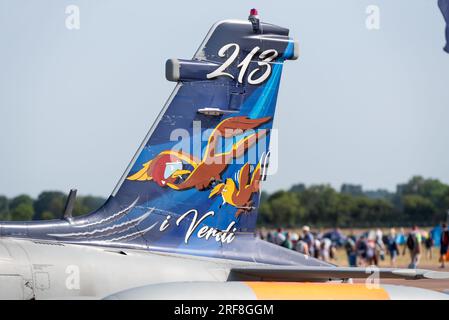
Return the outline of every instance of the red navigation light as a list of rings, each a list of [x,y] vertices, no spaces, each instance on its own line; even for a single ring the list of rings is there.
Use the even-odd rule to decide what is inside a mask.
[[[258,16],[258,12],[257,9],[253,8],[250,10],[250,16]]]
[[[250,11],[250,16],[249,14],[248,20],[251,22],[252,26],[254,32],[257,33],[260,31],[260,22],[257,9],[253,8]]]

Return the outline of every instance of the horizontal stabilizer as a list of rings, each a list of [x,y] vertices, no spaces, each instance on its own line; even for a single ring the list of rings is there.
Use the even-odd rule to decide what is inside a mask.
[[[366,278],[376,273],[380,278],[403,279],[415,280],[422,279],[449,279],[449,272],[443,272],[421,269],[407,269],[370,267],[364,268],[356,267],[316,267],[294,266],[260,265],[262,266],[242,267],[232,268],[229,277],[229,281],[280,281],[287,282],[310,281],[316,282],[334,280],[343,280],[353,278]]]

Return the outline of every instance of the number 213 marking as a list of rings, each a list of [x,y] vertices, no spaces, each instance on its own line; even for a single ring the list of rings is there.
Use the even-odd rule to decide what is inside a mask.
[[[270,63],[278,56],[278,52],[273,49],[269,49],[262,52],[258,57],[262,60],[257,62],[259,67],[266,67],[265,73],[258,78],[254,79],[254,75],[261,69],[257,68],[250,72],[248,76],[248,83],[254,85],[259,84],[263,82],[270,76],[271,72],[271,67]],[[234,46],[234,50],[227,60],[220,66],[215,70],[207,75],[207,78],[210,79],[215,78],[219,76],[226,76],[234,79],[234,76],[225,70],[234,62],[237,57],[239,53],[240,49],[239,44],[231,43],[224,46],[219,50],[218,55],[221,57],[225,57],[225,53]],[[249,65],[254,56],[260,49],[257,45],[248,54],[237,67],[241,70],[240,71],[237,79],[239,83],[242,83],[244,75],[245,75]]]

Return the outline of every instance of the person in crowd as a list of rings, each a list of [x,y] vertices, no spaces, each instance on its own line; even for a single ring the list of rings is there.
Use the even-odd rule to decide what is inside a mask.
[[[445,259],[446,261],[449,245],[449,231],[446,223],[443,223],[442,226],[442,232],[440,242],[440,260],[441,264],[440,266],[441,268],[445,268]]]
[[[299,236],[298,233],[295,232],[291,232],[290,235],[290,240],[292,244],[292,249],[294,250],[296,245],[299,240]]]
[[[331,231],[329,231],[323,234],[324,239],[325,238],[329,238],[336,247],[340,247],[344,246],[346,239],[344,235],[339,228],[336,228]]]
[[[337,244],[332,242],[331,241],[331,245],[329,249],[329,258],[332,260],[338,261],[336,260],[338,260],[337,253]]]
[[[274,239],[275,239],[274,233],[273,231],[269,231],[267,234],[266,241],[271,242],[269,243],[274,243]]]
[[[428,232],[426,237],[424,239],[424,244],[426,252],[426,259],[428,260],[432,260],[432,252],[434,244],[434,241],[431,232]]]
[[[278,245],[282,245],[285,242],[286,238],[285,234],[283,231],[282,233],[282,229],[278,229],[274,234],[274,243]]]
[[[357,257],[356,240],[355,236],[352,234],[346,238],[344,245],[348,260],[348,265],[351,267],[356,267],[357,265]]]
[[[310,256],[314,256],[315,254],[314,240],[315,240],[313,235],[310,230],[310,227],[306,225],[304,227],[303,225],[302,231],[303,233],[302,240],[307,244],[309,253]]]
[[[385,260],[385,246],[383,242],[383,234],[382,230],[378,228],[376,231],[375,241],[376,253],[376,265],[378,264],[379,260]]]
[[[324,261],[329,262],[330,260],[330,254],[332,245],[332,241],[328,238],[324,238],[321,240],[320,247],[320,254],[319,258],[320,258]]]
[[[401,249],[402,246],[402,250],[405,250],[406,246],[406,236],[404,228],[401,227],[399,233],[397,235],[397,242]]]
[[[282,238],[282,236],[279,236],[278,238],[278,235],[283,233],[283,232],[282,228],[277,228],[276,230],[272,230],[269,237],[267,237],[267,240],[272,243],[280,245],[279,244],[278,242],[280,241],[279,238],[280,237]]]
[[[366,257],[365,259],[367,264],[371,266],[372,265],[378,265],[378,256],[377,243],[376,238],[371,235],[375,234],[371,232],[368,238],[367,243]]]
[[[308,255],[309,255],[309,248],[307,243],[301,238],[297,241],[295,248],[296,251],[303,254]]]
[[[313,254],[311,254],[311,256],[317,259],[320,259],[321,244],[321,240],[316,237],[313,243]]]
[[[258,239],[265,240],[266,238],[266,232],[265,228],[263,228],[261,229],[256,232],[256,236]]]
[[[412,269],[416,269],[419,263],[421,254],[421,242],[422,238],[417,226],[415,225],[410,232],[407,237],[406,244],[403,251],[403,255],[405,255],[406,249],[407,248],[408,248],[410,255],[411,261],[408,267],[408,268]]]
[[[324,232],[323,228],[320,228],[319,230],[313,233],[313,234],[315,238],[316,239],[320,240],[320,243],[324,237]]]
[[[289,249],[293,249],[293,245],[291,240],[291,236],[290,232],[286,232],[284,233],[285,237],[285,240],[280,244],[281,246],[286,248]]]
[[[368,247],[367,239],[365,234],[362,234],[359,239],[356,243],[356,247],[359,264],[361,266],[366,266],[367,253]]]
[[[395,228],[391,228],[388,236],[386,240],[388,252],[390,256],[390,263],[392,267],[396,267],[396,261],[400,251],[399,246],[397,242],[397,237]]]

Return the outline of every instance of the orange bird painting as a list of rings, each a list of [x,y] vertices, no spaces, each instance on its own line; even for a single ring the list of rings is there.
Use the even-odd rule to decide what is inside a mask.
[[[226,138],[231,138],[241,134],[250,129],[254,129],[271,120],[271,116],[257,119],[251,119],[245,116],[238,116],[225,119],[217,125],[210,135],[202,159],[199,159],[190,154],[179,151],[168,150],[162,152],[154,158],[143,165],[142,169],[127,178],[128,180],[137,181],[145,181],[152,180],[162,187],[168,187],[175,190],[184,190],[192,188],[203,190],[207,188],[213,183],[222,181],[221,175],[232,161],[244,155],[248,149],[267,134],[267,130],[259,130],[246,136],[239,141],[233,144],[231,150],[224,152],[218,152],[218,143],[221,137]],[[187,163],[194,169],[188,170],[181,168],[171,171],[166,169],[171,166],[178,167],[182,163]]]
[[[259,192],[261,174],[260,173],[260,162],[255,168],[250,180],[250,165],[247,163],[241,168],[238,179],[238,188],[233,179],[230,178],[226,179],[225,183],[220,183],[215,186],[210,193],[209,198],[221,194],[223,201],[222,205],[227,204],[234,206],[238,209],[235,215],[237,217],[242,213],[251,211],[253,208],[251,198],[253,194]]]

